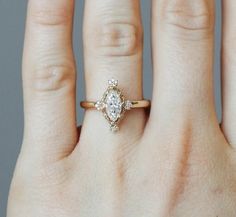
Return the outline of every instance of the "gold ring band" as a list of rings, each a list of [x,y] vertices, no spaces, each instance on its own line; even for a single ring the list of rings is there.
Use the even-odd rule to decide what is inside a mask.
[[[136,108],[146,108],[150,107],[151,103],[150,100],[137,100],[135,101],[130,101],[131,105],[130,109],[131,107],[131,109]],[[82,101],[80,104],[81,107],[85,109],[95,109],[97,108],[96,105],[97,102],[87,101]]]

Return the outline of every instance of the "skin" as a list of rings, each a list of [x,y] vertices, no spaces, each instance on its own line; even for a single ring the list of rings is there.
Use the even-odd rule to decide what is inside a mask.
[[[222,78],[223,120],[220,126],[217,121],[214,104],[213,82],[214,0],[153,0],[152,13],[152,42],[154,77],[152,107],[149,115],[142,109],[129,111],[122,122],[120,131],[115,134],[110,132],[107,122],[101,114],[94,110],[86,110],[81,132],[76,127],[75,88],[76,70],[72,47],[72,24],[74,5],[74,0],[29,0],[23,64],[23,76],[25,115],[25,133],[21,152],[17,164],[10,191],[7,217],[121,217],[134,217],[138,216],[149,217],[236,217],[236,211],[236,73],[236,40],[236,2],[232,0],[223,0]],[[107,80],[113,77],[119,80],[120,87],[127,99],[142,99],[142,29],[139,0],[85,0],[84,35],[86,95],[87,100],[99,100],[107,86]]]

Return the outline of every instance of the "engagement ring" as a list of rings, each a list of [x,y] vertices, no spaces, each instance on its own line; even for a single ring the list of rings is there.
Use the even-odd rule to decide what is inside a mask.
[[[133,101],[129,100],[126,100],[120,89],[118,87],[118,80],[112,79],[108,81],[108,87],[104,94],[103,95],[101,100],[95,102],[89,101],[82,101],[80,104],[82,108],[87,109],[97,109],[97,110],[102,112],[104,116],[107,120],[109,122],[111,131],[114,132],[118,131],[119,129],[118,125],[124,115],[126,111],[137,108],[146,108],[150,107],[150,103],[151,104],[149,100],[137,100]]]

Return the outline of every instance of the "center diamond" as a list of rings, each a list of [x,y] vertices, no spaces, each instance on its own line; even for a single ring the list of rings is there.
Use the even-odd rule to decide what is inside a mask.
[[[119,129],[118,125],[123,116],[125,112],[126,111],[131,109],[132,107],[132,102],[128,100],[125,100],[125,99],[122,93],[118,87],[118,81],[114,79],[112,79],[108,81],[108,85],[109,85],[103,96],[101,100],[96,102],[95,104],[95,108],[103,113],[103,114],[108,121],[109,122],[111,131],[114,132],[118,131]]]
[[[121,116],[121,115],[123,111],[123,101],[121,96],[120,95],[119,91],[115,89],[110,89],[107,93],[105,100],[106,108],[106,112],[109,119],[113,122],[117,122]]]

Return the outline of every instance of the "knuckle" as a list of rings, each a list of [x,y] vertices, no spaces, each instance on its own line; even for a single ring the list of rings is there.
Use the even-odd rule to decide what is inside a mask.
[[[127,23],[110,23],[102,25],[102,26],[98,32],[97,39],[94,38],[94,34],[93,30],[89,32],[87,36],[88,40],[87,39],[88,45],[92,44],[96,47],[98,52],[99,52],[99,55],[112,56],[129,56],[133,55],[138,52],[139,48],[141,47],[140,43],[142,39],[142,31],[136,25]]]
[[[200,40],[205,38],[209,38],[212,34],[214,27],[214,23],[213,14],[211,14],[209,7],[206,2],[206,0],[194,1],[193,0],[187,1],[180,0],[176,1],[171,1],[165,9],[164,12],[165,28],[172,33],[184,39],[191,40]]]
[[[35,3],[34,2],[31,8],[30,15],[32,22],[40,25],[53,26],[62,25],[66,24],[70,21],[71,15],[71,14],[67,7],[62,5],[59,6],[55,4],[50,4],[44,1],[39,1]]]
[[[55,66],[50,66],[40,67],[39,69],[35,70],[34,74],[33,83],[32,81],[33,89],[37,92],[48,92],[61,90],[66,89],[73,90],[75,85],[75,71],[74,67],[70,66],[60,65],[53,65]]]
[[[178,27],[178,28],[191,31],[192,30],[196,31],[197,30],[208,30],[210,27],[210,18],[209,14],[202,14],[194,15],[188,14],[184,12],[174,11],[169,11],[171,12],[167,12],[166,16],[167,20],[166,23],[172,25]]]

